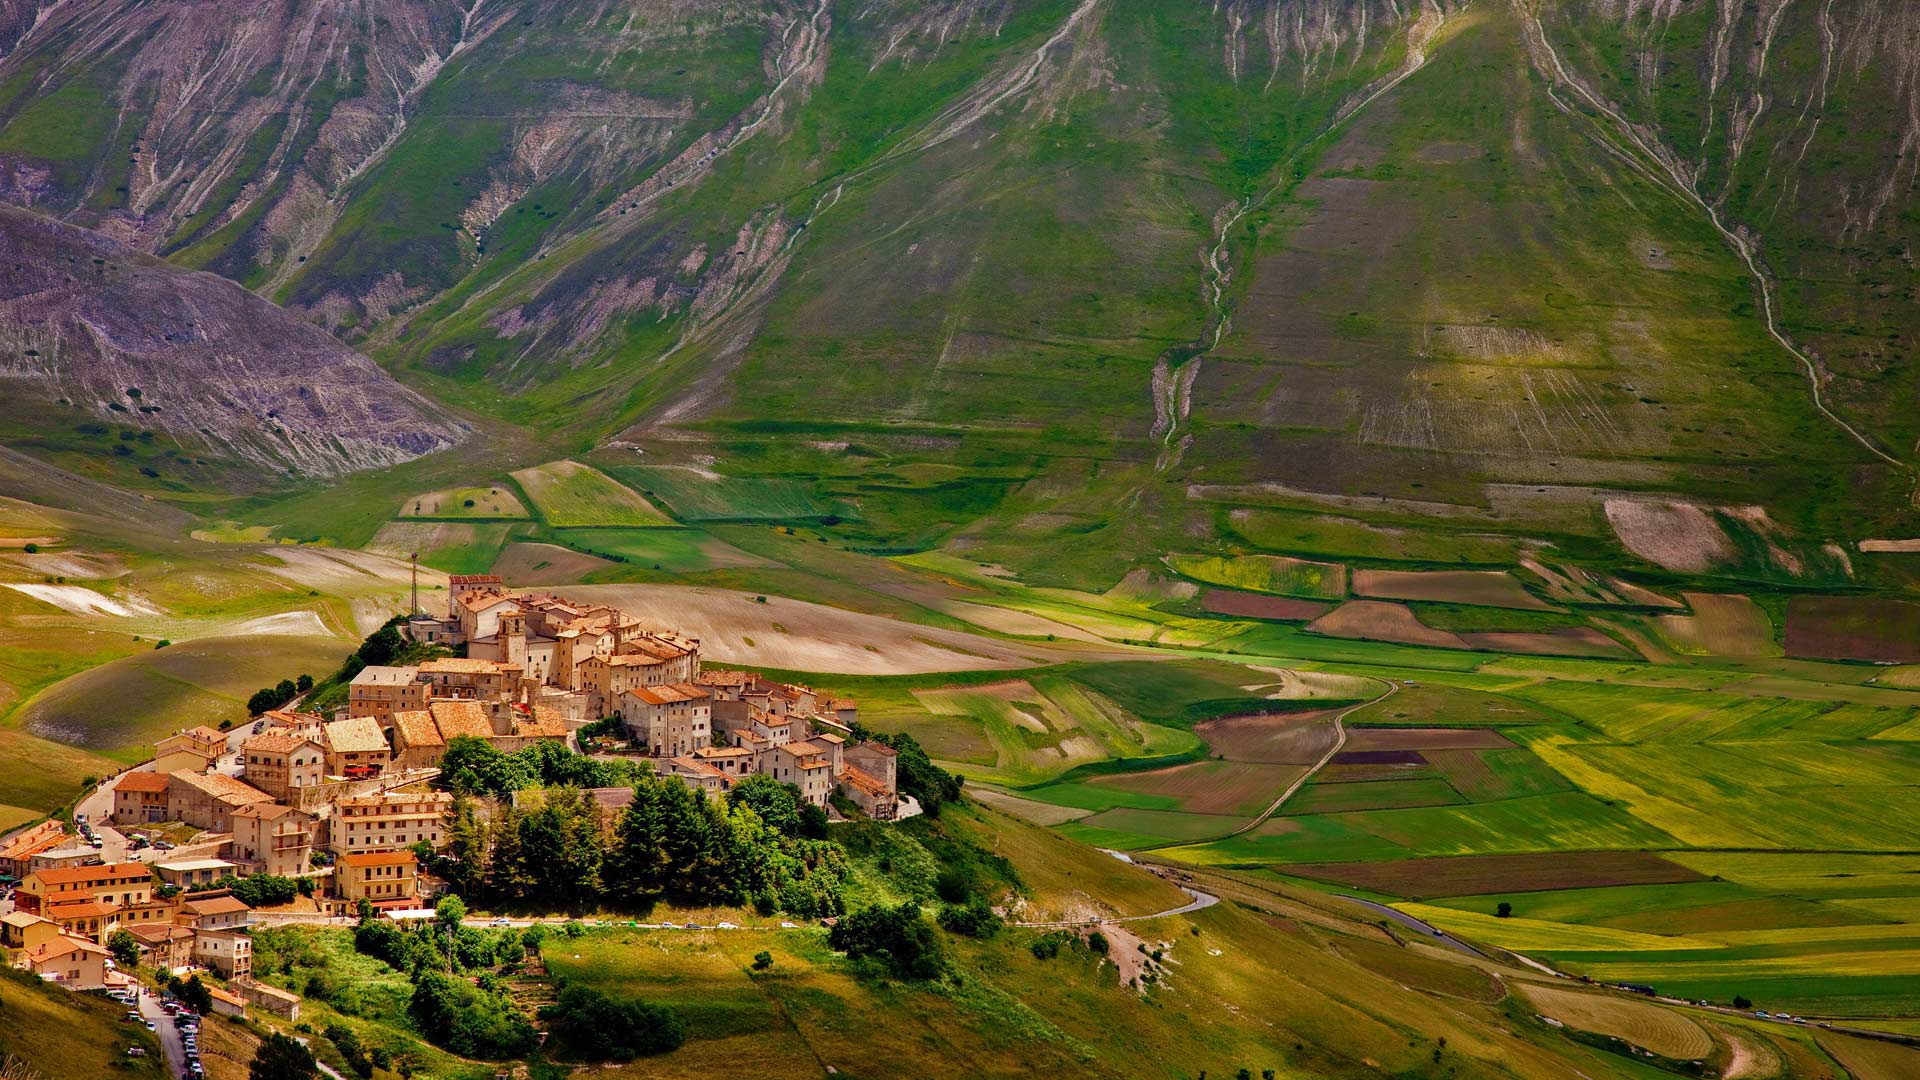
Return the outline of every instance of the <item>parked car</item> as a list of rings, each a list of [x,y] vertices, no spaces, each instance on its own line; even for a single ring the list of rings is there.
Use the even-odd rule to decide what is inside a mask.
[[[154,842],[153,846],[158,850],[166,851],[167,850],[173,850],[176,846],[171,842],[163,839]]]

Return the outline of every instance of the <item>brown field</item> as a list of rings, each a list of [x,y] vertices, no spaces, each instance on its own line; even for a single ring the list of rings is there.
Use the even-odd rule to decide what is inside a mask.
[[[1551,610],[1551,606],[1526,591],[1513,576],[1503,571],[1399,571],[1358,569],[1353,572],[1353,590],[1357,595],[1392,599],[1415,600],[1537,610]]]
[[[1332,709],[1277,715],[1227,717],[1202,722],[1193,729],[1216,754],[1235,762],[1309,765],[1318,761],[1333,744],[1336,736],[1331,721]]]
[[[1748,657],[1778,655],[1779,650],[1773,643],[1771,623],[1765,611],[1745,595],[1714,594],[1687,592],[1682,594],[1693,614],[1656,616],[1652,621],[1657,631],[1677,650],[1685,653]]]
[[[1835,1057],[1858,1080],[1907,1080],[1920,1075],[1920,1052],[1911,1048],[1877,1040],[1823,1033],[1818,1038],[1819,1045]]]
[[[1532,559],[1522,558],[1521,565],[1543,580],[1547,600],[1566,603],[1644,606],[1679,608],[1681,604],[1657,593],[1614,577],[1595,574],[1581,567],[1569,565],[1551,566]]]
[[[1521,994],[1541,1013],[1574,1028],[1620,1038],[1632,1044],[1676,1060],[1703,1059],[1713,1052],[1713,1040],[1706,1030],[1680,1012],[1649,1003],[1610,995],[1569,991],[1525,982],[1518,987]]]
[[[1286,867],[1287,874],[1347,885],[1416,900],[1450,896],[1478,895],[1490,892],[1529,892],[1625,885],[1660,884],[1706,880],[1702,874],[1648,852],[1555,852],[1508,855],[1436,857],[1376,862],[1297,864]]]
[[[1183,810],[1194,813],[1245,816],[1259,813],[1268,803],[1306,771],[1305,765],[1282,765],[1232,761],[1203,761],[1157,770],[1098,777],[1089,782],[1094,785],[1179,799]]]
[[[1920,539],[1871,539],[1859,541],[1858,550],[1864,553],[1920,553]]]
[[[1625,499],[1607,499],[1604,504],[1605,514],[1617,537],[1630,552],[1656,565],[1672,570],[1698,572],[1734,558],[1736,553],[1731,542],[1714,518],[1703,507],[1683,502]]]
[[[1461,649],[1469,647],[1461,638],[1449,632],[1426,627],[1404,604],[1380,601],[1359,600],[1349,602],[1310,623],[1307,630],[1332,636]]]
[[[1427,764],[1426,760],[1419,752],[1410,750],[1345,750],[1335,755],[1330,764],[1341,765],[1423,765]]]
[[[1546,632],[1496,632],[1464,633],[1459,636],[1471,647],[1491,651],[1537,655],[1612,658],[1626,657],[1630,655],[1622,646],[1599,630],[1589,627],[1565,627]]]
[[[507,546],[493,565],[492,571],[513,586],[537,586],[579,583],[587,574],[614,564],[610,561],[557,545],[532,542],[516,542]]]
[[[1310,621],[1318,618],[1332,609],[1330,604],[1260,594],[1208,588],[1202,595],[1202,608],[1211,613],[1263,619],[1290,621]]]
[[[1436,775],[1429,765],[1388,765],[1384,764],[1362,765],[1346,765],[1330,763],[1315,775],[1314,781],[1316,785],[1399,780]]]
[[[816,672],[861,675],[909,674],[940,671],[1033,667],[1056,661],[1061,654],[1042,643],[1015,643],[777,596],[758,602],[754,594],[718,588],[658,584],[583,585],[569,590],[569,596],[619,606],[645,621],[656,620],[701,639],[704,652],[720,662]]]
[[[1920,605],[1898,600],[1861,597],[1795,597],[1789,600],[1785,638],[1786,653],[1799,657],[1887,662],[1920,662]]]
[[[1511,748],[1514,744],[1496,730],[1469,728],[1401,728],[1379,727],[1354,729],[1349,734],[1346,750],[1462,750]]]

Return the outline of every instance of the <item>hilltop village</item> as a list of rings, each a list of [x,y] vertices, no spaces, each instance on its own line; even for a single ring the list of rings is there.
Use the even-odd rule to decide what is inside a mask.
[[[272,709],[230,732],[197,726],[160,740],[153,760],[100,784],[75,810],[76,837],[56,818],[0,841],[0,885],[12,885],[12,908],[0,917],[0,944],[9,963],[74,990],[124,987],[129,934],[139,964],[178,974],[204,968],[225,981],[214,1008],[242,1013],[251,1004],[291,1018],[299,999],[253,980],[248,927],[254,918],[249,880],[295,883],[290,905],[304,918],[417,917],[445,887],[419,859],[424,850],[446,851],[454,796],[437,784],[443,759],[458,740],[477,740],[504,754],[546,742],[601,759],[635,762],[719,801],[746,777],[768,776],[832,818],[851,814],[888,822],[920,811],[897,787],[896,752],[885,744],[856,740],[856,705],[746,673],[702,667],[699,642],[605,605],[510,590],[496,576],[453,577],[445,616],[416,613],[400,628],[413,643],[455,653],[402,666],[366,666],[350,679],[345,706],[328,716],[292,708]],[[588,791],[604,806],[621,806],[631,789]]]

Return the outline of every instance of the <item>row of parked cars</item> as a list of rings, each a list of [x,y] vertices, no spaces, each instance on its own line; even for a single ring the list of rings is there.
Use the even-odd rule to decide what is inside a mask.
[[[205,1080],[205,1073],[198,1049],[199,1015],[190,1007],[170,997],[162,998],[161,1007],[178,1033],[184,1050],[182,1080]],[[143,1024],[149,1031],[157,1031],[156,1022],[145,1019],[138,1007],[141,996],[152,992],[136,987],[123,990],[117,989],[107,990],[107,996],[130,1007],[124,1019],[127,1023]],[[128,1051],[129,1056],[144,1056],[144,1050],[136,1046]]]

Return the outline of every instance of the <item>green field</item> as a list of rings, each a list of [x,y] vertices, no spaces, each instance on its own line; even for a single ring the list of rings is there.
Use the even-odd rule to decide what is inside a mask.
[[[780,478],[724,476],[680,468],[617,466],[608,468],[611,475],[665,504],[678,520],[689,522],[802,521],[824,518],[832,511],[801,481]]]
[[[512,474],[545,523],[554,527],[623,527],[669,525],[671,521],[638,493],[614,481],[596,469],[567,460],[516,471]]]
[[[403,518],[453,519],[520,519],[528,516],[525,508],[511,489],[503,485],[450,488],[411,496],[402,502],[396,516]]]

